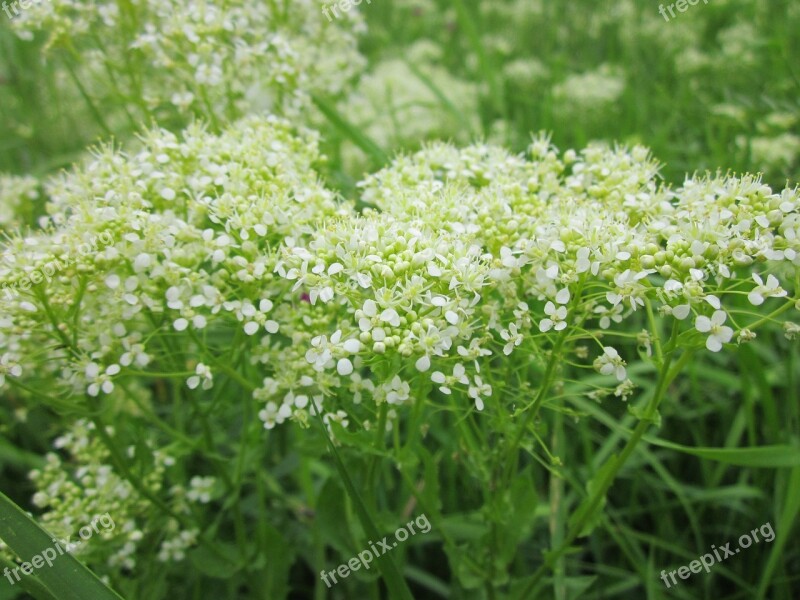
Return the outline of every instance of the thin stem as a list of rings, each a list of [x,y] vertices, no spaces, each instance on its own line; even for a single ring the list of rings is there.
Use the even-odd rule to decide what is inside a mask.
[[[531,407],[525,415],[510,445],[505,462],[506,468],[503,478],[503,487],[504,489],[516,467],[518,449],[521,442],[522,438],[530,423],[536,416],[552,384],[553,377],[560,355],[560,351],[565,341],[567,329],[565,329],[559,336],[552,350],[541,386]]]
[[[690,351],[686,351],[671,369],[672,356],[667,357],[660,370],[657,388],[642,417],[627,442],[618,456],[612,456],[607,464],[599,470],[605,473],[603,477],[582,506],[580,516],[570,528],[566,536],[558,548],[548,554],[544,562],[535,572],[521,597],[526,597],[541,580],[546,573],[561,556],[567,551],[574,540],[578,538],[613,483],[622,467],[627,461],[650,426],[655,415],[669,385],[694,354]]]

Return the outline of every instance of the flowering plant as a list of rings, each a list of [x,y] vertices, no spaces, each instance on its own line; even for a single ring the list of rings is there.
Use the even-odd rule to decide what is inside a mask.
[[[720,2],[673,24],[627,0],[605,13],[580,0],[563,7],[536,0],[499,0],[470,7],[463,1],[416,0],[341,6],[341,18],[327,19],[321,0],[48,1],[24,9],[0,38],[12,59],[0,58],[0,97],[9,114],[0,146],[0,173],[0,456],[11,498],[0,493],[0,554],[10,583],[38,598],[348,598],[520,600],[651,593],[662,561],[697,556],[677,543],[693,541],[700,550],[727,518],[776,525],[770,553],[739,572],[728,562],[716,572],[754,598],[790,598],[796,550],[787,544],[800,507],[796,341],[800,331],[800,188],[773,184],[797,165],[797,106],[785,80],[753,86],[768,48],[791,49],[788,34],[800,12],[786,6],[786,24],[747,0]],[[41,569],[31,557],[104,514],[115,524]],[[692,97],[709,121],[642,124],[681,97]],[[550,50],[582,31],[596,61]],[[750,21],[721,15],[728,4],[750,5]],[[758,27],[775,31],[775,42],[743,44]],[[34,99],[48,108],[27,123],[16,119]],[[722,149],[734,172],[704,171]],[[702,88],[715,71],[726,73],[731,88]],[[645,73],[670,94],[643,94]],[[751,136],[742,124],[769,104]],[[387,541],[413,531],[425,517],[425,536]],[[666,148],[669,168],[655,160]]]

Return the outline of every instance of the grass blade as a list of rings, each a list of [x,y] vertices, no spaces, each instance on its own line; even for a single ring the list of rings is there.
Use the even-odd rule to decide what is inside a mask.
[[[312,100],[317,107],[330,122],[363,151],[368,154],[375,163],[379,165],[385,165],[390,163],[390,158],[376,143],[363,133],[360,129],[349,122],[342,116],[336,108],[320,97],[316,96],[312,96]]]
[[[332,441],[328,431],[322,420],[321,412],[317,409],[321,428],[325,437],[336,468],[344,484],[349,497],[352,501],[360,521],[365,531],[372,540],[378,540],[383,539],[369,514],[366,506],[352,482],[336,448]],[[375,558],[376,562],[385,582],[392,600],[414,600],[412,595],[400,571],[392,559],[384,554]]]
[[[686,446],[647,436],[643,439],[648,443],[698,457],[734,465],[746,467],[774,468],[795,467],[800,466],[800,454],[795,447],[787,445],[780,445],[743,448],[727,448],[693,447]]]
[[[52,566],[45,565],[35,571],[37,578],[50,593],[61,600],[122,600],[121,596],[109,588],[91,571],[69,553],[64,553],[52,561]],[[28,561],[54,545],[52,536],[40,526],[9,498],[0,491],[0,538],[22,559]],[[40,598],[49,598],[43,594]]]

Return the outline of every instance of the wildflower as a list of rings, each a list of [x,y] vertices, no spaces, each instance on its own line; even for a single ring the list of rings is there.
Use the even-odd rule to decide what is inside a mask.
[[[474,375],[474,383],[469,386],[468,392],[468,396],[474,399],[477,410],[482,411],[484,408],[484,404],[482,396],[489,397],[492,395],[492,386],[486,383],[484,383],[479,375]]]
[[[7,374],[16,377],[20,377],[23,371],[21,366],[14,361],[11,353],[5,352],[0,358],[0,388],[2,388],[5,384]]]
[[[721,350],[723,344],[731,341],[734,332],[732,328],[723,325],[727,319],[727,315],[722,309],[714,312],[710,318],[703,316],[698,316],[695,322],[695,328],[700,332],[709,334],[706,343],[707,349],[713,352],[717,352]]]
[[[756,306],[762,305],[767,297],[786,297],[787,291],[782,289],[778,280],[773,274],[768,275],[766,285],[758,274],[754,273],[752,276],[757,285],[748,295],[748,299],[750,303]]]
[[[85,376],[91,382],[87,389],[87,393],[91,396],[97,396],[101,390],[106,394],[110,394],[114,389],[114,385],[112,379],[113,376],[118,374],[121,370],[120,366],[116,364],[110,365],[101,373],[101,367],[95,363],[89,363],[85,369]]]
[[[517,323],[510,323],[508,330],[504,330],[500,332],[500,335],[503,340],[507,342],[503,349],[504,355],[510,355],[515,347],[519,346],[523,340],[523,336],[518,331]]]
[[[549,317],[541,320],[539,326],[540,332],[547,332],[554,328],[557,331],[563,330],[566,326],[567,308],[563,306],[556,308],[552,301],[548,301],[545,306],[544,311]]]
[[[742,328],[737,334],[737,344],[742,345],[740,344],[748,343],[756,339],[757,335],[756,333],[747,328]]]
[[[402,380],[399,376],[395,375],[390,381],[377,388],[375,392],[376,401],[383,399],[388,403],[394,405],[405,403],[409,399],[410,389],[410,385]]]
[[[264,421],[264,428],[269,430],[282,423],[291,416],[292,412],[291,406],[289,404],[283,403],[279,406],[274,402],[271,401],[266,404],[265,408],[260,411],[258,415],[260,420]]]
[[[203,504],[207,504],[211,501],[215,482],[216,481],[214,477],[206,477],[194,476],[190,481],[190,489],[187,493],[187,499],[194,502],[198,502]]]
[[[625,361],[619,355],[616,349],[607,346],[603,348],[603,354],[594,361],[594,368],[603,375],[609,375],[613,374],[620,381],[625,380],[626,376]]]
[[[614,396],[618,397],[623,401],[627,401],[632,394],[635,389],[635,385],[630,379],[626,379],[615,388],[614,392]]]
[[[202,389],[207,390],[213,388],[213,375],[210,368],[202,363],[198,363],[196,367],[196,375],[192,376],[187,379],[187,386],[191,389],[196,389],[202,383]]]
[[[456,363],[453,368],[452,375],[448,376],[439,371],[432,372],[431,379],[434,383],[440,384],[439,390],[443,393],[449,395],[452,393],[451,385],[452,386],[457,383],[464,385],[469,385],[469,379],[466,374],[466,370],[463,364],[459,363]]]
[[[622,315],[623,311],[623,307],[620,303],[609,308],[602,305],[596,306],[593,310],[594,313],[600,315],[599,325],[601,329],[606,329],[610,328],[612,323],[620,323],[623,319]]]

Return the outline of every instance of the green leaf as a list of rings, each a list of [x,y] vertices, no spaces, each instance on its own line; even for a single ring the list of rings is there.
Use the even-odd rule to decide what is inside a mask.
[[[571,529],[579,523],[583,523],[583,527],[577,537],[583,537],[589,534],[600,522],[601,512],[605,506],[606,502],[606,497],[605,495],[597,502],[592,506],[594,496],[593,492],[600,486],[602,486],[609,473],[614,471],[618,457],[615,455],[608,459],[603,465],[586,485],[587,491],[587,495],[569,519],[568,524]]]
[[[189,558],[193,566],[200,572],[208,577],[220,579],[227,579],[234,575],[238,570],[236,563],[237,551],[236,546],[222,542],[216,541],[215,545],[218,551],[229,557],[229,561],[220,561],[220,555],[211,551],[206,546],[201,546],[188,553]]]
[[[295,557],[290,545],[281,533],[271,525],[267,525],[266,548],[267,556],[266,575],[264,588],[261,592],[265,598],[273,600],[283,600],[289,595],[289,573]]]
[[[776,537],[772,546],[769,557],[762,573],[758,588],[758,599],[763,600],[766,596],[772,576],[777,566],[787,542],[790,540],[790,534],[793,530],[794,525],[800,512],[800,468],[796,468],[791,471],[787,488],[785,502],[777,523],[775,527]]]
[[[785,445],[763,446],[759,447],[737,448],[690,447],[659,439],[646,436],[642,439],[651,444],[706,459],[739,466],[748,467],[774,468],[795,467],[800,466],[800,450],[796,447]]]
[[[344,490],[332,476],[323,486],[319,493],[319,497],[325,500],[320,502],[316,509],[315,522],[323,541],[335,549],[340,555],[348,557],[352,555],[354,551],[352,534],[349,527],[347,510],[345,504],[345,495]]]
[[[122,600],[121,596],[108,587],[91,571],[69,553],[62,553],[51,560],[51,567],[45,562],[42,567],[34,570],[36,578],[49,593],[60,600]],[[0,492],[0,538],[21,558],[28,563],[48,549],[55,551],[53,536],[42,528],[7,496]],[[50,600],[50,596],[43,593],[35,597],[41,600]]]
[[[367,136],[357,127],[350,123],[338,112],[334,106],[317,96],[312,96],[313,102],[326,118],[349,139],[368,155],[377,165],[387,165],[390,161],[389,156],[372,140]]]
[[[319,419],[318,424],[327,441],[331,456],[348,494],[354,506],[357,515],[367,535],[373,540],[379,540],[383,538],[380,534],[369,513],[363,500],[355,487],[339,454],[337,449],[330,437],[327,429],[322,421],[322,417],[318,407],[316,413]],[[390,556],[384,554],[376,558],[376,564],[382,575],[391,600],[414,600],[410,590],[399,569]]]

